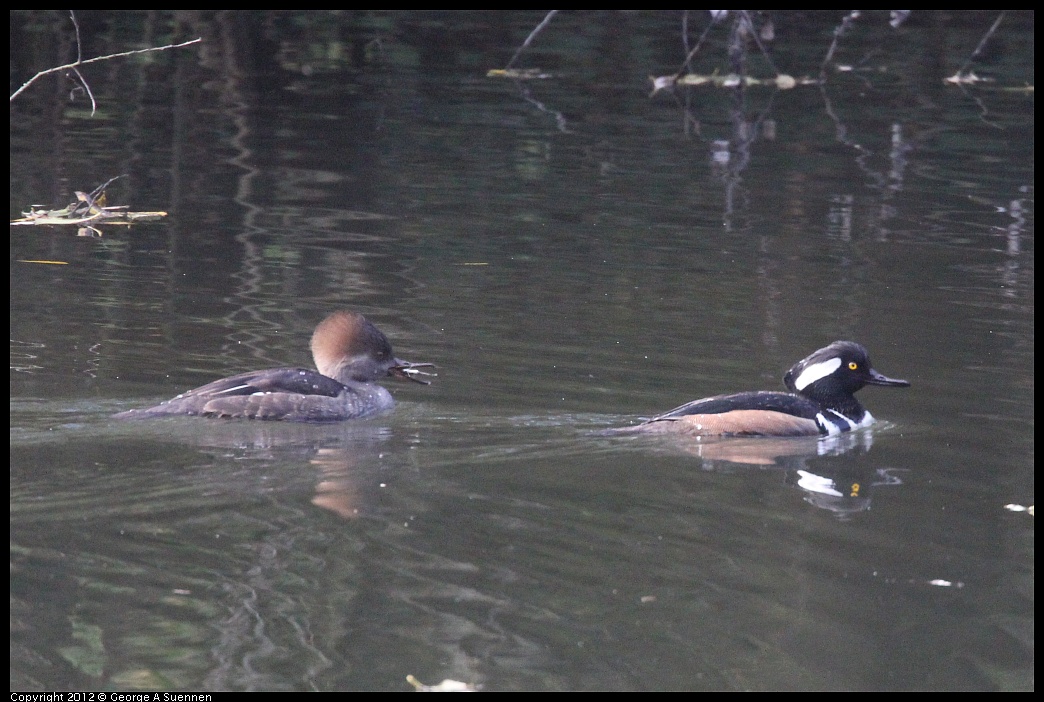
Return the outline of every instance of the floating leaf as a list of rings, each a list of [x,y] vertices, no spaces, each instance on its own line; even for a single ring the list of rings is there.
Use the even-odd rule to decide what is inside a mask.
[[[418,692],[474,692],[478,691],[478,687],[474,685],[454,680],[446,679],[435,685],[427,685],[420,682],[413,675],[407,675],[406,679]]]

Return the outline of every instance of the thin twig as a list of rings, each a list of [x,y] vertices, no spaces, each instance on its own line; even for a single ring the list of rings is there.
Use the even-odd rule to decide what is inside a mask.
[[[748,10],[741,10],[741,15],[746,21],[751,35],[754,41],[772,70],[778,76],[779,72],[762,42],[754,25],[753,19]]]
[[[58,66],[39,72],[12,94],[9,101],[12,101],[23,91],[39,78],[48,74],[68,69],[74,68],[78,66],[105,60],[132,55],[177,48],[201,42],[203,38],[197,38],[192,40],[177,44],[168,45],[124,52],[102,56]]]
[[[79,69],[74,66],[71,70],[79,80],[91,101],[92,107],[91,115],[93,116],[96,112],[96,102],[92,92],[88,84]]]
[[[851,28],[854,23],[861,15],[861,11],[857,10],[852,10],[843,18],[841,23],[834,31],[834,37],[826,55],[823,60],[820,70],[820,78],[825,80],[827,67],[837,49],[840,38]]]
[[[77,59],[77,63],[82,62],[82,46],[80,34],[80,28],[74,10],[69,11],[71,20],[74,26],[76,37]]]
[[[986,33],[976,48],[965,63],[957,72],[957,75],[963,75],[965,71],[972,62],[980,53],[988,40],[998,27],[1005,16],[1006,11],[1002,11],[991,27]]]
[[[504,70],[510,69],[513,64],[519,57],[521,53],[533,40],[536,36],[550,21],[559,11],[557,10],[550,10],[540,24],[533,30],[516,52],[505,68]]]
[[[74,27],[76,41],[77,65],[82,61],[82,43],[79,24],[74,10],[69,10],[70,19]],[[95,115],[97,107],[95,99],[89,85],[80,71],[74,67],[72,71],[83,87],[91,101],[92,107],[91,113],[92,117]]]
[[[718,23],[722,15],[717,15],[712,12],[712,20],[698,40],[695,47],[687,54],[681,65],[674,75],[675,81],[682,76],[687,67],[690,72],[692,72],[691,61],[707,37],[713,26]]]

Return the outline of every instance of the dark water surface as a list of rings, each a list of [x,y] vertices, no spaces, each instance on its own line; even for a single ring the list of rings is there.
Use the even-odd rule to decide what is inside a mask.
[[[11,227],[11,689],[206,690],[408,690],[407,674],[429,684],[448,678],[494,690],[1033,690],[1033,517],[1005,505],[1033,505],[1034,327],[1032,16],[1009,15],[973,70],[995,82],[959,87],[942,83],[968,59],[996,14],[921,14],[893,30],[885,13],[865,14],[842,42],[825,86],[651,92],[650,76],[674,72],[684,55],[680,12],[574,12],[557,15],[518,62],[545,75],[520,81],[485,76],[508,62],[542,13],[80,13],[85,57],[204,37],[202,45],[83,66],[98,112],[68,77],[46,76],[11,103],[11,218],[33,203],[59,206],[117,174],[108,203],[170,213],[164,221],[87,237],[56,227]],[[324,427],[183,419],[126,423],[109,418],[225,375],[268,366],[307,364],[311,328],[336,308],[359,309],[386,332],[401,357],[439,365],[432,386],[387,383],[400,404],[392,415]],[[911,389],[866,388],[859,397],[881,422],[842,441],[733,439],[695,443],[601,433],[707,394],[776,388],[789,365],[836,338],[863,342],[881,373],[911,380]],[[12,13],[12,92],[36,71],[75,57],[67,14]],[[816,76],[840,15],[776,15],[773,61],[781,72]],[[729,20],[711,31],[693,70],[725,73]],[[773,75],[754,47],[747,66],[755,76]],[[708,24],[703,13],[689,16],[691,47]]]

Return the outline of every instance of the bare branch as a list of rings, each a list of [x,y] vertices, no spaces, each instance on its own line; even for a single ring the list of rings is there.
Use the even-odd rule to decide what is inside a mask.
[[[542,21],[530,34],[516,52],[505,68],[509,69],[519,57],[522,51],[534,40],[536,36],[550,21],[559,11],[557,10],[550,10]]]
[[[692,72],[692,68],[690,62],[701,47],[704,41],[707,37],[713,26],[717,24],[724,15],[712,13],[712,20],[698,40],[695,46],[689,51],[678,70],[676,72],[674,78],[677,79],[681,77],[686,69]],[[685,40],[687,44],[687,32],[686,32]],[[686,13],[685,18],[688,18]]]
[[[80,33],[80,28],[74,10],[69,11],[71,20],[74,26],[76,37],[77,59],[77,63],[82,62],[82,45]]]
[[[957,75],[963,75],[965,71],[975,58],[980,54],[986,43],[998,27],[1001,22],[1005,17],[1006,11],[1002,11],[993,24],[983,37],[979,44],[965,63],[957,72]]]
[[[58,66],[39,72],[12,94],[9,101],[12,101],[22,92],[38,79],[46,75],[57,72],[96,62],[132,55],[164,50],[178,48],[201,42],[203,38],[198,38],[181,43],[124,52],[97,57],[85,60],[78,60],[75,62]]]
[[[96,102],[92,92],[88,84],[78,68],[73,67],[72,70],[83,86],[92,103],[92,116],[94,116],[96,109]]]
[[[825,81],[826,75],[827,67],[837,49],[840,38],[851,29],[855,22],[861,15],[861,10],[852,10],[842,20],[841,24],[835,28],[833,40],[821,65],[820,70],[820,78]]]

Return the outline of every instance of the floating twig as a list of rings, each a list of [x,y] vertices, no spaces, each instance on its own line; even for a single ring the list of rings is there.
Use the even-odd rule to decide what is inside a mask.
[[[167,216],[166,212],[159,211],[149,212],[130,212],[127,206],[106,206],[106,188],[114,181],[125,176],[121,175],[110,179],[89,193],[75,191],[76,200],[65,207],[51,210],[38,206],[31,206],[29,211],[22,213],[23,217],[12,221],[11,226],[41,225],[68,226],[73,225],[77,226],[79,235],[101,236],[101,232],[95,225],[119,225],[128,226],[136,222],[157,220]]]
[[[954,75],[944,79],[944,83],[961,85],[979,83],[990,79],[979,78],[973,72],[965,73],[972,62],[982,51],[986,43],[998,27],[1001,22],[1005,17],[1006,11],[1001,11],[991,27],[984,35],[976,48],[971,54],[967,60],[958,70]]]

